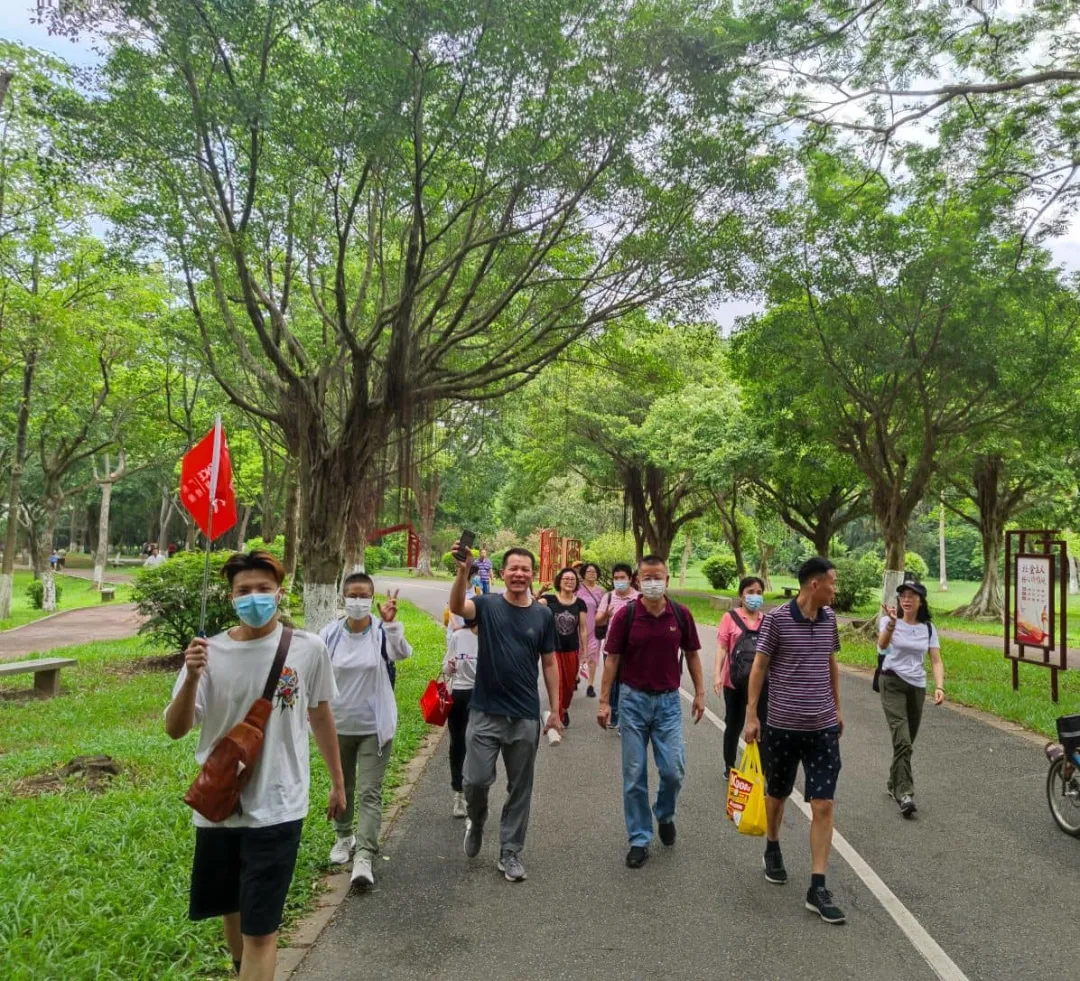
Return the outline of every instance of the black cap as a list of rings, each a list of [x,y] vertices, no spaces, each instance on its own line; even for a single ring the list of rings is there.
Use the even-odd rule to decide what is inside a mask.
[[[898,596],[905,590],[911,590],[921,597],[923,600],[927,600],[927,591],[925,586],[921,583],[912,580],[903,582],[899,584],[896,591]]]

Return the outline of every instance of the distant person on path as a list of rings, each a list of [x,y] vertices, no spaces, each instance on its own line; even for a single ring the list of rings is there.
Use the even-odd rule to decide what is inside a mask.
[[[612,569],[613,589],[604,596],[597,611],[595,633],[604,635],[600,640],[600,650],[601,664],[606,663],[606,632],[615,613],[628,603],[637,599],[640,594],[632,585],[634,570],[627,564],[618,563]],[[618,696],[619,692],[619,680],[617,676],[611,687],[610,698],[611,714],[607,729],[619,732]]]
[[[67,550],[62,548],[58,553],[58,557],[57,566],[59,570],[63,570],[66,565],[66,560]]]
[[[788,881],[779,842],[786,799],[791,794],[800,762],[804,769],[805,797],[812,810],[810,835],[812,874],[805,905],[828,923],[841,924],[846,919],[826,888],[826,874],[834,826],[834,796],[841,763],[839,742],[843,727],[839,695],[839,672],[836,657],[840,644],[836,618],[830,607],[836,592],[836,571],[830,560],[818,556],[804,562],[798,573],[800,588],[795,599],[766,613],[760,629],[756,657],[751,673],[744,738],[749,743],[759,740],[762,730],[758,709],[767,677],[769,686],[765,739],[769,752],[766,797],[768,827],[764,863],[766,880],[777,885]]]
[[[176,553],[178,549],[177,543],[173,542],[169,542],[167,549],[167,557],[171,559]]]
[[[327,624],[319,634],[329,651],[338,693],[332,706],[344,776],[346,807],[336,822],[336,840],[330,854],[330,864],[346,864],[355,849],[351,878],[352,885],[361,889],[374,886],[373,859],[378,852],[382,813],[382,787],[399,716],[391,677],[392,665],[413,655],[402,625],[397,619],[397,591],[390,590],[386,602],[377,608],[378,619],[372,617],[374,581],[363,572],[348,575],[342,584],[346,616]],[[358,815],[355,836],[353,828],[354,813]]]
[[[468,816],[463,790],[463,766],[466,755],[466,736],[471,698],[475,682],[478,647],[477,626],[475,621],[466,621],[453,616],[449,630],[447,650],[443,660],[443,673],[449,676],[453,702],[447,723],[449,738],[449,755],[453,798],[452,813],[454,818],[464,818]]]
[[[467,731],[463,783],[468,814],[463,848],[470,859],[480,853],[488,810],[489,789],[495,780],[497,756],[502,755],[507,775],[508,792],[501,816],[499,869],[510,882],[523,881],[527,875],[520,859],[528,828],[536,755],[541,731],[536,662],[541,662],[551,711],[544,729],[562,732],[554,619],[552,611],[533,597],[531,589],[536,559],[524,548],[510,548],[504,555],[502,570],[505,593],[467,598],[469,562],[460,562],[450,596],[450,611],[478,625],[478,658]]]
[[[484,595],[489,595],[493,571],[493,567],[488,555],[486,548],[481,548],[480,552],[480,556],[476,563],[476,567],[480,578],[482,593]]]
[[[147,568],[154,568],[161,565],[166,561],[166,557],[160,553],[159,546],[156,544],[151,545],[149,554],[143,562],[143,566]]]
[[[58,569],[60,562],[60,558],[58,553],[54,548],[49,557],[49,563],[50,569],[54,572]]]
[[[588,645],[582,652],[583,662],[583,670],[587,675],[588,684],[586,695],[591,698],[596,696],[595,682],[599,657],[599,640],[595,637],[596,615],[605,592],[599,582],[600,568],[595,563],[587,562],[582,564],[579,575],[581,580],[578,590],[578,596],[584,601],[586,609],[586,626]]]
[[[630,848],[625,860],[628,867],[637,869],[648,859],[655,815],[661,842],[671,847],[676,841],[675,809],[685,772],[685,760],[680,693],[683,654],[694,685],[692,717],[696,725],[705,711],[705,690],[698,635],[691,611],[665,596],[669,578],[665,560],[656,556],[645,556],[638,565],[642,596],[625,606],[613,617],[606,639],[607,652],[596,722],[604,729],[611,723],[611,690],[617,674],[622,677],[619,697],[624,813]],[[659,779],[656,800],[650,813],[648,783],[648,747],[651,742]]]
[[[260,755],[241,799],[241,811],[217,825],[195,812],[196,836],[190,896],[190,917],[194,920],[223,916],[225,935],[241,981],[272,981],[276,970],[278,930],[297,855],[310,789],[309,724],[332,779],[328,815],[332,820],[345,808],[345,791],[330,701],[336,692],[329,656],[324,643],[313,634],[295,629],[277,685]],[[222,568],[240,624],[211,638],[192,638],[165,714],[165,730],[172,739],[180,739],[196,725],[201,727],[195,758],[201,766],[221,739],[244,718],[264,688],[284,632],[277,613],[286,570],[268,551],[234,554]]]
[[[738,591],[739,607],[725,613],[718,627],[716,657],[714,671],[714,692],[723,696],[725,704],[725,729],[723,747],[726,780],[735,764],[739,741],[745,721],[748,697],[750,672],[755,658],[762,616],[764,582],[759,577],[747,576],[740,581]],[[767,714],[767,681],[759,697],[758,710],[761,716]],[[766,739],[760,739],[763,767],[767,753]]]
[[[906,818],[914,817],[916,810],[911,762],[914,742],[920,728],[927,684],[925,663],[928,655],[931,662],[935,684],[934,705],[944,703],[944,670],[940,649],[940,641],[928,607],[926,587],[922,583],[906,582],[897,587],[898,600],[902,615],[899,620],[896,607],[887,607],[879,623],[878,649],[884,656],[880,680],[881,701],[893,742],[893,757],[886,791],[899,805],[901,814]]]
[[[556,659],[559,671],[561,719],[564,726],[570,725],[569,710],[576,686],[582,653],[586,649],[587,635],[586,605],[577,593],[580,581],[576,572],[568,566],[558,573],[555,580],[556,592],[543,596],[540,601],[548,606],[554,616],[556,639]]]

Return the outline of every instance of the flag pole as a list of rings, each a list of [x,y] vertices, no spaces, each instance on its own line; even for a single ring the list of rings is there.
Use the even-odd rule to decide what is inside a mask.
[[[208,586],[210,570],[210,559],[212,542],[214,513],[216,509],[216,495],[220,462],[222,436],[221,417],[219,413],[215,419],[209,490],[209,509],[201,599],[199,627],[199,636],[205,636]]]

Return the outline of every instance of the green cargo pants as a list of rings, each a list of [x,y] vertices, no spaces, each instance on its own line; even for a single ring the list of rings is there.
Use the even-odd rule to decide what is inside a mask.
[[[880,679],[880,692],[883,709],[890,729],[893,746],[893,758],[887,787],[897,800],[908,795],[914,795],[914,786],[911,762],[914,742],[921,723],[926,689],[911,685],[897,676],[882,675]]]
[[[393,739],[380,748],[377,735],[356,736],[338,734],[338,741],[343,771],[346,797],[346,811],[335,821],[338,834],[347,835],[352,833],[354,814],[357,814],[356,851],[373,857],[378,851],[382,811],[382,784],[392,749]]]

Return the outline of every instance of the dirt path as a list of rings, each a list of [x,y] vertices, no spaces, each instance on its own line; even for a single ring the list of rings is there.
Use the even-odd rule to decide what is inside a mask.
[[[134,604],[116,604],[74,609],[0,633],[0,661],[18,658],[35,653],[46,653],[62,647],[99,641],[129,638],[137,634],[141,621]]]

